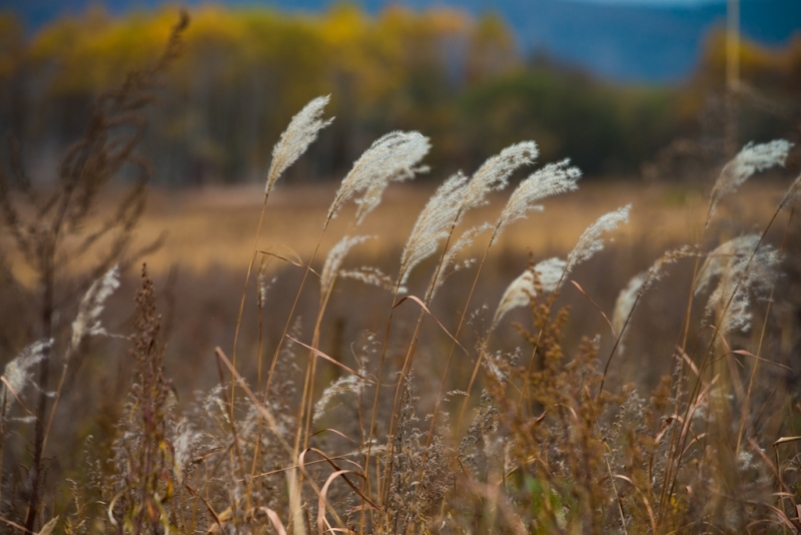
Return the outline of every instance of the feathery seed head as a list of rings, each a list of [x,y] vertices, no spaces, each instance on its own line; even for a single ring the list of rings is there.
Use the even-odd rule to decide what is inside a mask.
[[[334,119],[323,120],[321,116],[324,108],[330,100],[330,95],[318,97],[309,102],[302,110],[295,115],[275,146],[272,153],[272,158],[265,187],[265,194],[269,193],[280,176],[291,165],[307,150],[309,145],[316,139],[320,130],[330,124]]]
[[[720,199],[726,195],[733,193],[756,172],[765,170],[778,165],[784,166],[787,156],[792,144],[785,140],[775,140],[768,143],[756,145],[749,143],[729,162],[723,168],[715,184],[711,195],[709,211],[709,218],[713,215]]]
[[[429,299],[433,299],[434,294],[450,275],[459,270],[470,265],[470,260],[462,263],[456,263],[456,258],[461,251],[471,246],[476,237],[485,232],[492,230],[492,226],[487,223],[467,229],[454,244],[448,249],[443,258],[442,263],[437,275],[437,279],[431,289]]]
[[[750,234],[730,240],[720,245],[713,251],[707,255],[707,258],[700,269],[696,278],[695,293],[697,295],[704,290],[712,279],[725,273],[736,257],[742,258],[753,253],[760,240],[759,234]]]
[[[632,278],[626,286],[619,294],[615,306],[612,321],[612,325],[615,335],[620,336],[623,328],[630,313],[634,307],[647,279],[648,271],[643,271]]]
[[[341,277],[354,279],[366,284],[382,288],[391,292],[395,289],[395,281],[390,277],[384,273],[379,268],[372,266],[363,266],[354,270],[340,271],[339,276]],[[406,287],[398,287],[398,294],[406,293]]]
[[[119,286],[119,266],[115,265],[102,277],[94,281],[81,301],[76,319],[72,322],[72,330],[71,349],[76,349],[84,337],[88,336],[109,334],[99,321],[99,317],[103,310],[105,301]]]
[[[357,236],[353,237],[345,236],[330,250],[323,267],[320,280],[321,286],[321,297],[324,298],[331,290],[339,270],[345,257],[353,246],[373,238],[373,236]]]
[[[711,253],[699,273],[696,294],[704,289],[712,278],[719,277],[719,282],[707,301],[706,314],[717,313],[720,333],[725,334],[733,330],[749,331],[752,314],[748,309],[750,302],[750,295],[760,298],[769,293],[778,275],[776,268],[781,260],[779,252],[769,245],[760,245],[758,235],[748,235],[726,242]]]
[[[664,267],[680,259],[694,254],[693,249],[687,246],[665,252],[649,269],[638,274],[630,280],[626,287],[619,293],[615,306],[612,321],[612,326],[616,335],[621,336],[621,332],[639,297],[664,275]]]
[[[540,200],[555,195],[577,190],[578,188],[577,182],[581,176],[581,171],[576,167],[569,167],[570,160],[566,159],[554,164],[549,164],[531,175],[520,183],[509,199],[499,218],[498,233],[507,225],[519,219],[525,218],[528,212],[543,209],[541,205],[533,204]]]
[[[586,229],[569,255],[565,272],[565,276],[577,265],[589,259],[604,248],[604,243],[603,234],[613,231],[622,223],[628,223],[631,203],[614,211],[601,216],[597,221]]]
[[[464,174],[459,172],[445,181],[437,190],[420,213],[408,239],[402,255],[399,276],[400,284],[405,284],[412,269],[422,261],[435,253],[440,241],[447,238],[452,227],[457,223],[468,180]]]
[[[359,206],[357,213],[357,224],[361,223],[368,213],[378,206],[382,195],[389,183],[407,180],[413,178],[415,173],[425,171],[426,167],[416,167],[431,147],[428,138],[417,132],[407,132],[395,131],[381,137],[372,144],[355,163],[352,169],[342,182],[328,213],[326,224],[335,217],[342,205],[356,195],[362,194],[361,198],[356,201]]]
[[[526,270],[508,286],[498,306],[492,323],[493,327],[512,309],[528,305],[531,299],[537,295],[555,292],[564,276],[567,264],[564,260],[557,258],[552,258],[540,262],[535,266]]]
[[[326,388],[323,392],[318,402],[316,403],[312,421],[316,423],[324,414],[328,406],[335,396],[341,395],[347,393],[351,393],[358,397],[360,394],[365,384],[364,380],[354,375],[349,375],[344,377],[340,377]]]
[[[465,191],[462,206],[462,212],[486,204],[486,197],[490,192],[503,190],[508,184],[509,178],[514,171],[523,166],[533,163],[538,155],[538,149],[536,143],[532,141],[526,141],[507,147],[497,155],[490,158],[476,171],[471,180],[468,187]]]
[[[38,341],[26,347],[12,360],[6,364],[3,374],[6,380],[0,387],[0,398],[6,398],[9,404],[13,402],[14,397],[21,395],[24,388],[32,379],[30,368],[41,361],[45,356],[45,352],[53,346],[53,339]],[[6,396],[6,390],[9,386],[12,392],[10,396]]]

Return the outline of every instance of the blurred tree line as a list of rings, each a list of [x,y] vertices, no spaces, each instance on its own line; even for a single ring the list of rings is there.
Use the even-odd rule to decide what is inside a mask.
[[[288,14],[264,8],[230,9],[208,5],[192,11],[184,54],[160,87],[142,150],[156,166],[156,181],[170,186],[260,181],[273,145],[292,115],[314,96],[333,94],[328,113],[338,118],[313,147],[313,154],[292,168],[290,179],[311,180],[342,175],[372,140],[393,129],[418,130],[432,138],[434,149],[428,161],[439,177],[458,168],[473,169],[490,154],[513,142],[531,138],[540,144],[543,162],[569,157],[589,174],[632,174],[677,137],[694,138],[704,133],[703,112],[723,89],[725,61],[722,35],[712,35],[695,77],[677,87],[618,86],[556,62],[540,52],[522,56],[506,23],[492,14],[475,19],[457,10],[434,9],[417,13],[395,6],[372,18],[353,6],[341,5],[319,14]],[[174,9],[110,17],[96,9],[79,18],[64,18],[29,37],[11,14],[0,15],[0,123],[4,132],[22,140],[34,178],[53,168],[62,150],[84,130],[93,96],[122,80],[129,69],[144,65],[158,54],[177,16]],[[785,51],[769,51],[745,44],[741,53],[742,73],[754,95],[795,111],[801,90],[801,39],[796,39]],[[763,110],[742,116],[745,140],[788,132],[784,120]]]

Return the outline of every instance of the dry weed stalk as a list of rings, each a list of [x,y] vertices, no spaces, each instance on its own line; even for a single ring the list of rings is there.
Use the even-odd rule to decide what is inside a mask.
[[[41,190],[33,185],[24,170],[18,148],[13,142],[10,147],[13,181],[6,175],[4,166],[0,166],[0,212],[21,256],[36,275],[41,293],[41,332],[44,340],[56,337],[54,315],[57,309],[118,262],[124,268],[138,256],[159,246],[161,239],[137,252],[129,250],[132,233],[144,209],[146,184],[151,173],[150,165],[135,152],[146,125],[141,112],[155,100],[153,89],[159,76],[173,61],[181,51],[181,36],[188,23],[188,16],[183,12],[180,22],[174,27],[162,55],[148,68],[130,73],[122,85],[99,96],[93,105],[89,125],[83,138],[68,148],[57,171],[57,186],[50,191]],[[35,412],[36,419],[33,444],[33,458],[29,475],[29,497],[24,528],[33,532],[39,516],[44,483],[43,466],[50,368],[52,352],[48,350],[40,361],[37,382],[40,392]],[[135,183],[123,198],[110,218],[92,231],[85,226],[96,210],[102,190],[124,168],[134,171]],[[88,279],[71,291],[64,279],[76,259],[88,256],[97,257]],[[26,210],[19,210],[12,198],[27,203]],[[103,240],[110,240],[110,245],[104,245]]]

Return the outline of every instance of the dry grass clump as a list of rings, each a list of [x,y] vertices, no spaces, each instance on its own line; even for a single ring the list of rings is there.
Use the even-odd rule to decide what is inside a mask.
[[[48,436],[56,410],[81,393],[66,371],[94,337],[114,332],[103,325],[104,302],[117,287],[127,258],[115,248],[74,301],[74,321],[53,322],[57,301],[46,299],[43,337],[35,337],[5,366],[2,379],[0,518],[8,528],[37,533],[371,533],[735,533],[796,532],[801,528],[797,429],[800,407],[784,388],[797,380],[797,364],[779,348],[795,335],[776,318],[791,305],[781,299],[782,289],[799,281],[781,279],[783,256],[794,252],[789,241],[769,244],[771,227],[783,221],[790,229],[798,180],[791,184],[762,233],[731,237],[717,231],[716,207],[754,172],[784,163],[791,146],[783,141],[747,147],[723,169],[710,198],[702,237],[690,246],[669,250],[622,288],[612,310],[573,278],[594,261],[637,207],[627,205],[607,213],[585,229],[565,258],[537,259],[495,299],[497,309],[471,309],[491,247],[511,224],[543,209],[543,199],[577,190],[581,172],[566,161],[543,166],[522,180],[494,221],[473,222],[464,217],[508,185],[514,172],[534,164],[539,151],[533,141],[511,145],[469,175],[459,172],[443,182],[420,213],[391,276],[373,265],[349,266],[349,251],[369,238],[348,234],[330,248],[322,265],[316,260],[331,220],[354,198],[357,204],[350,230],[363,223],[391,182],[409,180],[422,171],[430,140],[415,132],[393,132],[374,141],[345,178],[326,212],[310,258],[292,259],[262,250],[259,235],[273,186],[330,121],[320,118],[328,97],[321,97],[296,114],[275,148],[242,295],[232,350],[218,347],[212,356],[220,380],[214,388],[192,395],[175,390],[166,371],[164,339],[154,284],[143,269],[127,360],[117,390],[96,414],[106,422],[102,436],[70,446],[85,451],[85,460],[63,469],[47,457]],[[654,350],[673,371],[654,384],[618,373],[621,360],[652,366],[623,343],[637,327],[657,286],[687,297],[681,308],[669,312],[681,327],[669,342],[653,339]],[[339,344],[347,349],[334,356],[322,348],[323,330],[333,321],[325,315],[333,302],[346,301],[356,323],[363,320],[354,292],[336,292],[345,278],[366,284],[386,300],[385,328]],[[39,242],[31,261],[42,268],[44,294],[55,291],[59,226],[41,235],[19,224],[10,184],[1,182],[6,226],[21,248]],[[301,279],[288,316],[277,317],[265,265],[284,261]],[[598,317],[600,328],[576,334],[562,297],[572,291]],[[86,191],[77,207],[57,195],[77,227],[95,200],[87,178],[79,173],[74,191]],[[460,305],[449,318],[431,311],[440,289],[452,284],[458,276]],[[531,320],[516,324],[518,349],[505,353],[510,340],[500,340],[511,310],[528,306]],[[119,169],[88,149],[112,135],[110,130],[84,148],[105,180]],[[60,354],[63,372],[54,392],[44,366]],[[248,314],[257,315],[255,345],[238,339]],[[311,294],[315,310],[304,331],[297,305]],[[125,210],[115,224],[130,234],[136,219]],[[272,346],[262,334],[268,321],[282,334]],[[668,269],[694,263],[692,276],[683,280]],[[29,195],[24,180],[12,191],[16,197]],[[248,282],[259,259],[257,284]]]

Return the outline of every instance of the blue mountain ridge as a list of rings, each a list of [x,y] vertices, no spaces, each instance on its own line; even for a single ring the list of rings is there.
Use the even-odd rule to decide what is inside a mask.
[[[464,9],[474,15],[490,12],[499,14],[514,31],[520,48],[528,53],[540,50],[559,60],[568,62],[603,77],[622,82],[662,83],[679,81],[691,73],[698,60],[705,37],[713,27],[725,23],[725,2],[715,2],[693,6],[664,7],[592,3],[569,0],[407,0],[400,3],[414,9],[442,6]],[[794,34],[801,35],[801,0],[743,0],[741,7],[741,26],[744,37],[769,46],[779,46],[786,43]],[[168,2],[162,0],[0,0],[0,9],[11,9],[21,16],[29,31],[33,31],[64,14],[78,15],[91,5],[102,5],[115,16],[133,10],[152,9]],[[320,11],[334,4],[337,0],[216,0],[231,7],[260,5],[288,11]],[[398,0],[361,0],[354,3],[374,14]],[[189,7],[202,4],[206,0],[188,0]]]

